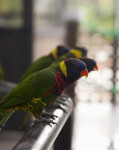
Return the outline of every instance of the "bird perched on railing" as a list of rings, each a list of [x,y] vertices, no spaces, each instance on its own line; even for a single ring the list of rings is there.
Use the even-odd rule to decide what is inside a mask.
[[[49,55],[53,54],[51,55],[55,56],[56,60],[52,60],[53,63],[51,64],[51,59],[49,64],[49,58],[47,62],[47,60],[48,56],[43,56],[45,57],[40,58],[35,62],[31,65],[31,66],[22,77],[21,80],[21,81],[34,72],[39,71],[37,70],[41,70],[45,68],[49,65],[50,68],[50,66],[52,67],[64,60],[70,58],[76,58],[87,57],[87,50],[85,48],[81,47],[77,47],[74,49],[70,49],[70,51],[68,52],[69,49],[66,47],[62,46],[58,46],[57,48],[53,50],[53,52]],[[26,116],[23,122],[22,121],[22,125],[23,123],[24,125],[30,116],[30,114],[28,111],[26,115]],[[4,123],[4,120],[7,120],[5,119],[4,118],[8,117],[7,118],[14,112],[10,111],[8,114],[3,117],[3,121]],[[57,55],[62,57],[57,58],[56,56],[57,54],[58,53],[60,53]],[[40,60],[44,59],[43,60],[43,61]],[[63,54],[64,52],[64,56]]]
[[[89,72],[98,70],[98,67],[96,61],[90,58],[80,58],[80,60],[84,62],[86,64],[88,71]],[[69,95],[73,100],[74,97],[74,93],[73,93],[75,85],[75,83],[71,83],[73,84],[69,87],[65,89],[65,94]],[[63,55],[62,57],[61,55],[61,57],[51,64],[49,68],[51,67],[55,67],[53,66],[58,65],[58,63],[60,64],[62,59],[62,61],[65,60]],[[30,117],[30,113],[28,111],[27,114],[22,124],[24,125],[29,118]],[[57,63],[55,63],[56,61]]]
[[[65,88],[72,83],[83,76],[88,76],[88,72],[85,63],[77,59],[67,59],[69,60],[62,61],[60,64],[54,65],[53,66],[34,73],[29,76],[25,79],[15,88],[1,100],[0,105],[0,115],[7,113],[6,118],[4,118],[1,122],[0,120],[0,124],[4,123],[11,114],[15,111],[21,109],[21,110],[30,111],[36,119],[40,117],[43,110],[47,105],[52,104],[54,103],[57,97],[61,95]]]
[[[88,73],[92,71],[98,71],[98,66],[95,60],[90,58],[80,58],[80,60],[84,62],[86,64],[88,71]]]
[[[0,64],[0,80],[3,80],[4,78],[3,68],[1,62]]]
[[[69,49],[71,50],[67,53],[63,55],[53,62],[52,63],[50,66],[56,65],[57,64],[64,60],[71,58],[75,58],[79,59],[83,57],[86,57],[88,55],[85,55],[85,51],[84,51],[81,49]]]
[[[97,71],[98,69],[98,68],[97,64],[95,60],[90,58],[81,58],[79,59],[85,63],[87,67],[88,73],[92,71]],[[75,81],[71,86],[65,89],[65,94],[66,94],[72,98],[72,100],[74,100],[75,94],[74,90],[76,83],[75,85]]]
[[[24,80],[26,77],[33,73],[37,71],[39,71],[50,66],[51,64],[55,64],[69,58],[79,58],[86,57],[87,55],[87,51],[86,49],[81,47],[77,47],[74,49],[70,49],[66,47],[62,46],[59,46],[51,52],[48,56],[44,56],[40,58],[32,64],[29,68],[23,75],[24,76],[22,76],[20,81]]]
[[[41,70],[50,66],[50,64],[61,56],[67,53],[67,51],[68,53],[70,49],[68,47],[60,46],[62,45],[58,46],[48,55],[41,57],[31,64],[31,65],[26,71],[21,78],[20,81],[24,80],[25,78],[34,72]]]
[[[87,50],[85,48],[81,47],[77,47],[74,49],[69,49],[71,50],[60,57],[53,61],[53,63],[50,63],[52,64],[48,67],[52,67],[61,63],[61,61],[63,61],[70,58],[78,58],[79,59],[83,57],[87,57]],[[28,111],[27,113],[24,120],[22,124],[24,125],[28,119],[29,117],[30,119],[30,114]]]

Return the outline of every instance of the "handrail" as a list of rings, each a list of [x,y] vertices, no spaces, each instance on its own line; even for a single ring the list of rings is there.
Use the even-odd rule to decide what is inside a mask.
[[[42,122],[34,124],[30,129],[18,143],[13,149],[14,150],[49,150],[53,144],[55,140],[62,128],[72,111],[73,107],[73,103],[71,99],[69,98],[67,98],[68,102],[66,100],[66,106],[63,106],[65,112],[57,108],[58,109],[52,109],[48,108],[46,112],[49,112],[59,117],[54,120],[54,122],[57,123],[53,125],[49,125],[46,123]],[[65,96],[64,99],[66,98]],[[60,97],[59,98],[60,100]]]
[[[33,124],[31,128],[29,130],[21,139],[14,147],[12,150],[49,150],[54,143],[57,137],[67,120],[71,113],[73,109],[73,103],[72,99],[68,97],[64,94],[60,96],[52,106],[59,103],[59,104],[63,109],[52,107],[54,108],[48,107],[46,108],[46,112],[48,112],[58,117],[53,120],[56,124],[48,124],[44,122],[41,122]],[[62,104],[58,101],[63,101],[64,104]],[[15,85],[14,83],[12,86],[11,90]],[[5,86],[7,86],[7,84],[2,84]],[[0,83],[0,88],[1,86],[1,81]]]

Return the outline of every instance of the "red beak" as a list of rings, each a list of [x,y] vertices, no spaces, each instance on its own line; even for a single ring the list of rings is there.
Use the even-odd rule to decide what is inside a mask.
[[[96,65],[93,69],[93,71],[98,71],[98,66]]]
[[[88,70],[86,69],[81,71],[81,76],[86,76],[87,79],[88,75]]]

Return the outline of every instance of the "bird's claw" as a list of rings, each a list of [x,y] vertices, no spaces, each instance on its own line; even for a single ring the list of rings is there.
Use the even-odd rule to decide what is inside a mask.
[[[59,117],[55,115],[48,112],[44,112],[40,115],[43,117],[47,116],[53,118],[51,119],[59,118]]]
[[[61,104],[65,106],[68,105],[68,104],[63,101],[64,100],[58,99],[57,99],[56,103],[59,104]]]
[[[69,99],[69,97],[61,95],[60,98],[62,101],[66,101],[69,102],[68,97]]]
[[[66,112],[66,111],[59,103],[55,103],[51,105],[48,106],[51,108],[57,108],[61,109],[65,114]]]
[[[41,117],[40,118],[33,121],[34,125],[35,124],[42,122],[49,124],[51,126],[52,123],[53,125],[56,124],[56,125],[58,124],[53,121],[52,120]]]

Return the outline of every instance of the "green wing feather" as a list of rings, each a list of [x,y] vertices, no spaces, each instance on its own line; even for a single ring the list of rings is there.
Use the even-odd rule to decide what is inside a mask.
[[[63,56],[62,56],[55,61],[50,67],[34,73],[32,74],[31,73],[35,71],[40,68],[39,67],[39,63],[44,64],[44,59],[45,61],[47,57],[46,56],[41,59],[39,60],[41,61],[36,61],[26,72],[23,76],[21,80],[23,80],[17,87],[12,90],[9,94],[4,97],[0,103],[0,114],[7,112],[10,109],[8,108],[13,108],[29,101],[33,98],[39,98],[43,97],[43,96],[46,92],[50,90],[53,85],[55,81],[55,72],[57,71],[56,69],[58,65],[61,61],[66,59],[68,58],[75,57],[74,54],[73,54],[69,52]],[[53,93],[49,95],[49,98],[47,98],[47,102],[45,99],[44,102],[49,104],[51,99],[53,99],[53,102],[56,97],[57,97],[56,94]],[[50,58],[49,60],[49,64],[51,64],[51,62],[53,62]],[[29,75],[26,79],[23,79],[28,75]],[[42,64],[40,67],[42,68],[43,66]],[[10,111],[10,114],[12,114],[12,111]],[[47,66],[47,62],[46,65],[44,66]],[[54,99],[53,98],[54,96]]]
[[[39,71],[45,68],[50,67],[57,64],[66,59],[71,58],[76,58],[76,57],[73,53],[69,52],[67,53],[55,60],[53,58],[51,55],[51,54],[47,56],[45,56],[41,58],[40,58],[31,65],[24,74],[21,78],[20,82],[21,81],[22,81],[31,74],[37,71]]]
[[[49,67],[52,67],[53,69],[53,66],[58,65],[60,63],[62,63],[60,62],[70,58],[76,58],[76,57],[73,53],[69,52],[64,55],[60,57],[54,61],[52,63]]]
[[[55,69],[57,65],[58,65],[62,62],[60,61],[63,61],[70,58],[76,58],[76,56],[71,52],[69,52],[64,55],[58,58],[57,60],[53,61],[49,67],[50,68],[51,68]]]
[[[29,101],[33,99],[31,98],[42,98],[44,94],[46,94],[47,90],[48,92],[54,84],[55,80],[55,74],[57,70],[49,68],[51,69],[46,68],[46,69],[36,72],[32,74],[28,77],[25,79],[8,94],[1,100],[0,105],[0,115],[4,115],[2,114],[6,113],[0,121],[0,125],[1,125],[6,122],[9,118],[14,112],[14,108],[19,105],[24,104]],[[44,100],[44,103],[50,103],[50,100],[52,100],[56,99],[57,95],[54,93],[53,93],[49,95],[51,96],[46,97],[48,98],[46,99],[41,99]]]
[[[34,98],[42,98],[45,93],[50,90],[53,85],[55,81],[55,72],[54,72],[49,69],[45,69],[41,71],[39,71],[34,73],[24,80],[15,88],[7,95],[4,97],[0,103],[0,115],[3,110],[16,107],[24,103],[24,104],[29,101],[30,101]]]

